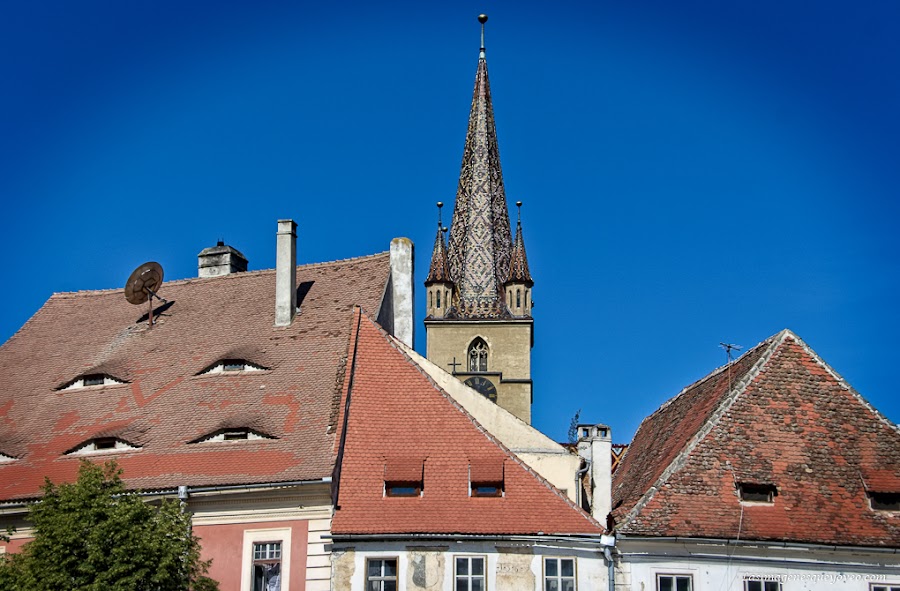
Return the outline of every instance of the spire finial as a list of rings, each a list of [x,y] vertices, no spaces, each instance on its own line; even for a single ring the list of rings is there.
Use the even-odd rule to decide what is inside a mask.
[[[442,226],[442,212],[443,202],[439,201],[437,202],[438,214],[438,227],[441,228]]]
[[[488,16],[483,13],[478,15],[478,20],[481,25],[481,36],[480,53],[479,57],[484,60],[485,54],[484,29],[484,26],[488,19]]]
[[[518,201],[516,202],[517,210],[517,223],[521,225],[521,213],[522,201]]]

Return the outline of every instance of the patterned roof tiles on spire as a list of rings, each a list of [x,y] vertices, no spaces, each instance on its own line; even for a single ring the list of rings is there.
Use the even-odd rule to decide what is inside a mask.
[[[524,283],[530,287],[534,284],[530,273],[522,233],[522,229],[521,220],[517,220],[517,225],[516,236],[512,250],[508,282],[517,282]]]
[[[512,238],[501,168],[486,61],[482,54],[479,58],[453,217],[448,244],[448,261],[451,278],[457,287],[454,306],[458,317],[490,318],[504,315],[502,288],[508,276],[512,249]]]
[[[428,275],[425,282],[426,286],[432,283],[445,282],[451,282],[447,256],[447,252],[443,236],[443,230],[439,222],[430,266]]]

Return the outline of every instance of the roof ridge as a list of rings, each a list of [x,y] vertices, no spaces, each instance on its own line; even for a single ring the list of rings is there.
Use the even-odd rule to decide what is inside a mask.
[[[605,532],[606,527],[574,503],[569,497],[529,466],[489,431],[467,410],[440,386],[406,351],[406,345],[388,333],[364,312],[362,314],[385,338],[389,345],[402,354],[409,364],[427,380],[432,386],[437,391],[453,406],[462,413],[488,440],[494,444],[510,458],[552,492],[567,503],[569,507],[575,510],[592,525],[596,526]]]
[[[199,281],[218,280],[235,280],[245,277],[275,272],[275,268],[265,268],[225,274],[212,277],[189,277],[165,281],[162,285],[183,285]],[[307,269],[348,264],[367,259],[373,259],[378,257],[389,256],[389,251],[383,251],[376,253],[328,261],[308,263],[296,266],[297,269]],[[123,287],[107,288],[91,290],[64,291],[52,293],[49,299],[56,297],[77,297],[109,294],[124,291]]]
[[[699,427],[653,483],[642,495],[621,521],[623,526],[635,518],[673,474],[682,468],[685,460],[708,434],[761,371],[788,336],[797,336],[785,329],[753,347],[740,357],[723,367],[726,368],[733,365],[744,356],[761,347],[767,348],[760,357],[726,392],[704,423]],[[702,383],[708,378],[719,374],[723,368],[719,368],[704,378],[696,382],[665,403],[657,412],[683,394],[695,385]],[[642,420],[641,427],[649,417]]]

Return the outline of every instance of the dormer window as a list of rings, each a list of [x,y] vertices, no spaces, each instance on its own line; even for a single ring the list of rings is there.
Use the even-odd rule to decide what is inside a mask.
[[[196,440],[190,443],[225,442],[275,439],[277,438],[248,428],[231,428],[220,430]]]
[[[469,493],[471,497],[502,497],[504,494],[504,465],[502,460],[491,460],[476,460],[471,462],[469,466]]]
[[[387,461],[384,468],[384,497],[417,497],[422,496],[424,487],[424,460],[416,458],[396,458]]]
[[[900,511],[900,493],[870,492],[868,494],[869,496],[871,508],[877,511]]]
[[[0,464],[12,462],[16,460],[17,458],[1,453],[0,454]]]
[[[96,386],[104,386],[126,384],[127,382],[106,374],[87,374],[65,384],[57,389],[61,391],[77,389]]]
[[[257,364],[252,363],[243,359],[227,359],[219,361],[196,375],[204,375],[224,373],[251,372],[265,371],[267,368]]]
[[[753,504],[774,504],[774,497],[777,496],[777,488],[772,484],[746,483],[743,482],[738,484],[740,499],[742,503]]]
[[[112,437],[102,437],[93,439],[70,451],[65,455],[83,455],[108,452],[115,452],[139,450],[140,448],[120,439]]]

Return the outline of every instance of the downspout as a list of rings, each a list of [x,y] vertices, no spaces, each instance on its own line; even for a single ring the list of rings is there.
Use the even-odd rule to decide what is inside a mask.
[[[611,548],[614,546],[605,546],[604,549],[604,555],[607,561],[608,565],[608,591],[615,591],[615,574],[613,558]],[[613,540],[614,543],[614,537]]]
[[[584,467],[576,471],[575,478],[576,503],[579,508],[583,508],[582,498],[582,488],[581,483],[582,477],[591,467],[591,460],[587,459],[584,459],[585,463]]]

